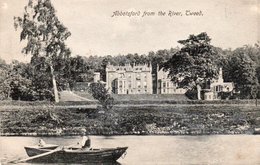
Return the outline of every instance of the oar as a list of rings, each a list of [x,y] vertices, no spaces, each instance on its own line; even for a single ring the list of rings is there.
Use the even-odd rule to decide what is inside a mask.
[[[40,157],[46,156],[53,153],[60,151],[64,148],[63,147],[59,147],[55,149],[48,152],[47,152],[37,155],[24,159],[18,161],[17,163],[21,163],[29,161]]]

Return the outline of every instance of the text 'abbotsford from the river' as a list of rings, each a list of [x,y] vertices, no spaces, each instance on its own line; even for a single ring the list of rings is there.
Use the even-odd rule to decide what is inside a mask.
[[[111,17],[152,17],[156,16],[161,17],[180,17],[184,16],[189,17],[200,17],[204,15],[204,14],[201,10],[195,11],[190,10],[180,11],[169,10],[167,11],[121,11],[117,10],[112,13]]]

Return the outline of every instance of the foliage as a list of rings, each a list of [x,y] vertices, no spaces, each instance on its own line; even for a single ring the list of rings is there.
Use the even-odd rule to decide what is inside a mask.
[[[191,34],[187,40],[181,40],[177,42],[183,45],[180,51],[174,54],[171,59],[164,64],[165,70],[169,70],[173,81],[178,82],[183,86],[189,86],[193,87],[196,84],[200,84],[205,82],[204,79],[210,79],[214,78],[217,74],[217,68],[214,62],[214,58],[218,55],[214,52],[212,44],[210,46],[210,39],[206,33],[202,33],[196,36]]]
[[[186,90],[188,91],[184,94],[190,99],[193,100],[197,100],[198,99],[197,96],[197,92],[196,87],[194,87],[193,88]]]
[[[105,87],[105,85],[99,82],[95,83],[92,83],[90,86],[89,92],[91,93],[94,98],[98,100],[104,109],[108,110],[112,108],[114,104],[114,100],[112,96],[108,93],[108,91]]]
[[[8,98],[9,97],[10,89],[10,85],[8,81],[7,80],[9,76],[10,67],[5,63],[5,61],[0,58],[0,76],[1,74],[0,79],[0,100],[3,100]]]
[[[257,66],[256,62],[251,59],[248,52],[249,47],[245,46],[246,47],[238,48],[231,53],[230,57],[229,55],[228,57],[228,61],[227,65],[224,66],[225,70],[229,70],[226,73],[225,78],[229,81],[233,81],[235,84],[236,89],[240,91],[240,97],[243,98],[256,98],[258,91],[258,87],[259,85],[257,76],[256,71],[256,66]]]
[[[0,92],[1,93],[0,100],[11,98],[14,100],[34,100],[34,94],[35,94],[33,89],[31,80],[28,77],[30,73],[30,70],[27,64],[21,63],[17,61],[13,61],[10,65],[7,64],[3,61],[1,61],[0,68],[1,75]]]
[[[31,54],[33,60],[39,58],[43,59],[41,61],[43,65],[48,65],[52,77],[53,87],[55,97],[55,101],[58,102],[58,94],[56,85],[55,74],[55,69],[54,67],[57,61],[68,58],[70,54],[70,50],[65,46],[65,41],[71,34],[65,26],[59,21],[57,16],[56,16],[54,7],[52,5],[50,0],[29,0],[28,6],[25,6],[25,11],[22,17],[14,17],[14,24],[15,28],[20,27],[22,30],[20,36],[20,41],[25,40],[27,41],[26,45],[22,51],[23,53],[27,54]],[[35,65],[40,65],[39,63]]]
[[[177,41],[184,46],[180,50],[173,55],[170,60],[167,61],[164,65],[164,69],[169,71],[169,75],[175,83],[179,83],[180,87],[184,87],[191,88],[195,86],[202,85],[206,80],[210,80],[216,77],[218,72],[217,64],[216,64],[214,59],[218,56],[216,51],[214,51],[213,46],[209,44],[211,40],[207,34],[204,32],[197,35],[190,35],[188,39]]]

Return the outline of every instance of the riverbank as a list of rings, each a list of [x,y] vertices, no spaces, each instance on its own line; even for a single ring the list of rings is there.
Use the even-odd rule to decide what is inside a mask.
[[[131,105],[119,104],[109,111],[104,111],[101,109],[91,108],[88,106],[95,106],[90,104],[86,106],[82,105],[72,105],[74,106],[45,104],[39,105],[5,105],[0,106],[1,126],[1,136],[52,136],[75,135],[79,135],[82,128],[85,128],[90,135],[197,135],[220,134],[253,134],[255,128],[260,128],[260,108],[253,105],[241,104],[242,105],[234,104],[191,104],[166,104],[156,105],[150,104],[145,106],[137,104]]]

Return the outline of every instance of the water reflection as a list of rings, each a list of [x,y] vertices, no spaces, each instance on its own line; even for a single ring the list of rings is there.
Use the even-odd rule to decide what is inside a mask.
[[[99,136],[91,136],[92,143],[92,148],[107,148],[128,146],[127,154],[125,158],[120,158],[117,163],[113,164],[120,165],[145,164],[179,164],[186,165],[193,164],[191,165],[200,164],[243,164],[260,164],[260,136],[246,135],[234,135],[232,136],[228,135],[222,136],[219,136],[109,136],[105,137]],[[26,158],[27,156],[23,147],[29,145],[34,145],[38,143],[39,138],[35,137],[0,137],[0,144],[1,148],[0,153],[0,157],[2,164],[12,160]],[[66,145],[75,144],[81,140],[80,137],[40,137],[48,143],[66,146]]]

